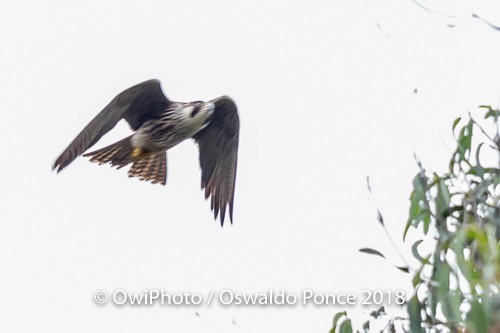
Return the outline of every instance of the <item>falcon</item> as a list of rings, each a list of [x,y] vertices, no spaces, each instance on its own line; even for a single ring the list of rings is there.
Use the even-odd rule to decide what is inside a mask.
[[[132,164],[128,172],[128,177],[137,177],[142,180],[157,184],[165,185],[167,178],[167,150],[192,137],[199,146],[199,159],[201,170],[201,188],[204,189],[206,199],[210,198],[215,221],[220,211],[220,221],[223,226],[227,206],[231,224],[233,219],[233,205],[235,188],[239,135],[239,118],[236,105],[232,99],[227,96],[222,96],[206,102],[198,101],[186,103],[170,101],[165,95],[158,80],[149,80],[132,87],[120,93],[90,122],[56,160],[52,168],[59,172],[94,145],[122,119],[127,121],[134,133],[127,137],[104,148],[82,155],[90,157],[90,161],[102,164],[110,164],[119,168]]]

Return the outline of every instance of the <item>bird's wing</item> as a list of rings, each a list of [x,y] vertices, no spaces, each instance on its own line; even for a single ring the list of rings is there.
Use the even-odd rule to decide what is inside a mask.
[[[168,107],[169,101],[162,91],[159,80],[149,80],[132,87],[119,94],[91,121],[56,160],[53,166],[59,172],[85,151],[96,143],[102,136],[108,132],[123,118],[127,121],[134,130],[140,127],[145,121],[159,116]]]
[[[200,165],[202,170],[201,183],[202,189],[205,189],[205,198],[211,197],[211,208],[214,212],[214,218],[216,219],[220,210],[220,214],[221,225],[223,225],[227,205],[229,205],[229,216],[232,224],[236,172],[239,135],[239,119],[236,106],[232,99],[226,96],[222,96],[211,101],[215,104],[215,109],[209,125],[198,133],[193,137],[199,145],[200,155]]]

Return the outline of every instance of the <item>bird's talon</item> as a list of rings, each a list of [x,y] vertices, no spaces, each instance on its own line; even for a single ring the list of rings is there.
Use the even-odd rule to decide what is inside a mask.
[[[131,155],[132,157],[136,157],[142,154],[143,150],[140,148],[136,148],[132,151]]]

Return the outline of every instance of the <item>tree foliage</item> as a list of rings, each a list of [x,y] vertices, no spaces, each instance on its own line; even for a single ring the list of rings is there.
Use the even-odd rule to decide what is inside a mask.
[[[468,332],[487,333],[500,332],[500,301],[499,292],[500,266],[500,186],[500,148],[499,123],[500,111],[487,106],[481,106],[485,111],[485,125],[495,124],[491,135],[470,115],[466,123],[461,126],[462,120],[456,119],[452,126],[456,141],[456,148],[452,154],[447,172],[440,174],[428,171],[418,162],[418,171],[413,180],[413,189],[410,195],[409,215],[404,229],[403,240],[411,229],[420,229],[423,237],[410,246],[415,261],[419,263],[415,267],[405,267],[411,276],[414,292],[404,305],[407,317],[387,317],[383,308],[371,313],[372,320],[382,318],[388,322],[383,332],[394,332],[398,330],[406,332]],[[351,333],[353,329],[346,312],[336,314],[331,332]],[[496,161],[485,166],[481,160],[486,148]],[[362,252],[385,258],[383,254],[376,250],[364,248]],[[361,329],[365,332],[370,332],[370,320]],[[420,248],[431,249],[426,251]]]

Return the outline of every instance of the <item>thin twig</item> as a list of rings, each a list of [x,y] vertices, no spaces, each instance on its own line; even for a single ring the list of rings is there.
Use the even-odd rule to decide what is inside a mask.
[[[474,13],[472,13],[470,17],[468,16],[458,16],[441,12],[432,9],[421,4],[419,1],[415,0],[411,0],[414,4],[423,9],[429,12],[439,15],[454,19],[477,19],[486,24],[491,28],[497,31],[500,31],[500,26],[495,25],[492,23],[484,19],[478,15]]]
[[[453,15],[437,11],[427,7],[423,5],[419,2],[416,0],[411,0],[412,2],[421,8],[429,12],[440,15],[455,19],[468,19],[471,17],[459,16]]]
[[[477,19],[488,25],[491,28],[495,30],[500,31],[500,27],[495,25],[488,21],[482,18],[476,14],[474,14],[473,12],[472,17]]]
[[[405,258],[402,254],[398,248],[390,235],[387,230],[384,224],[383,227],[383,228],[388,238],[395,249],[401,258],[405,263],[408,268],[409,269],[413,270],[413,269]]]
[[[380,212],[377,206],[377,210],[379,217],[380,221],[379,221],[385,232],[388,238],[395,249],[403,261],[406,265],[408,269],[412,269],[413,270],[408,262],[399,250],[392,238],[388,232],[384,223]],[[369,193],[369,194],[370,199],[373,195],[370,183],[370,179],[368,175],[366,179],[367,181],[367,186]]]
[[[496,143],[486,132],[472,117],[470,112],[468,113],[471,120],[481,131],[488,139],[496,145]]]

